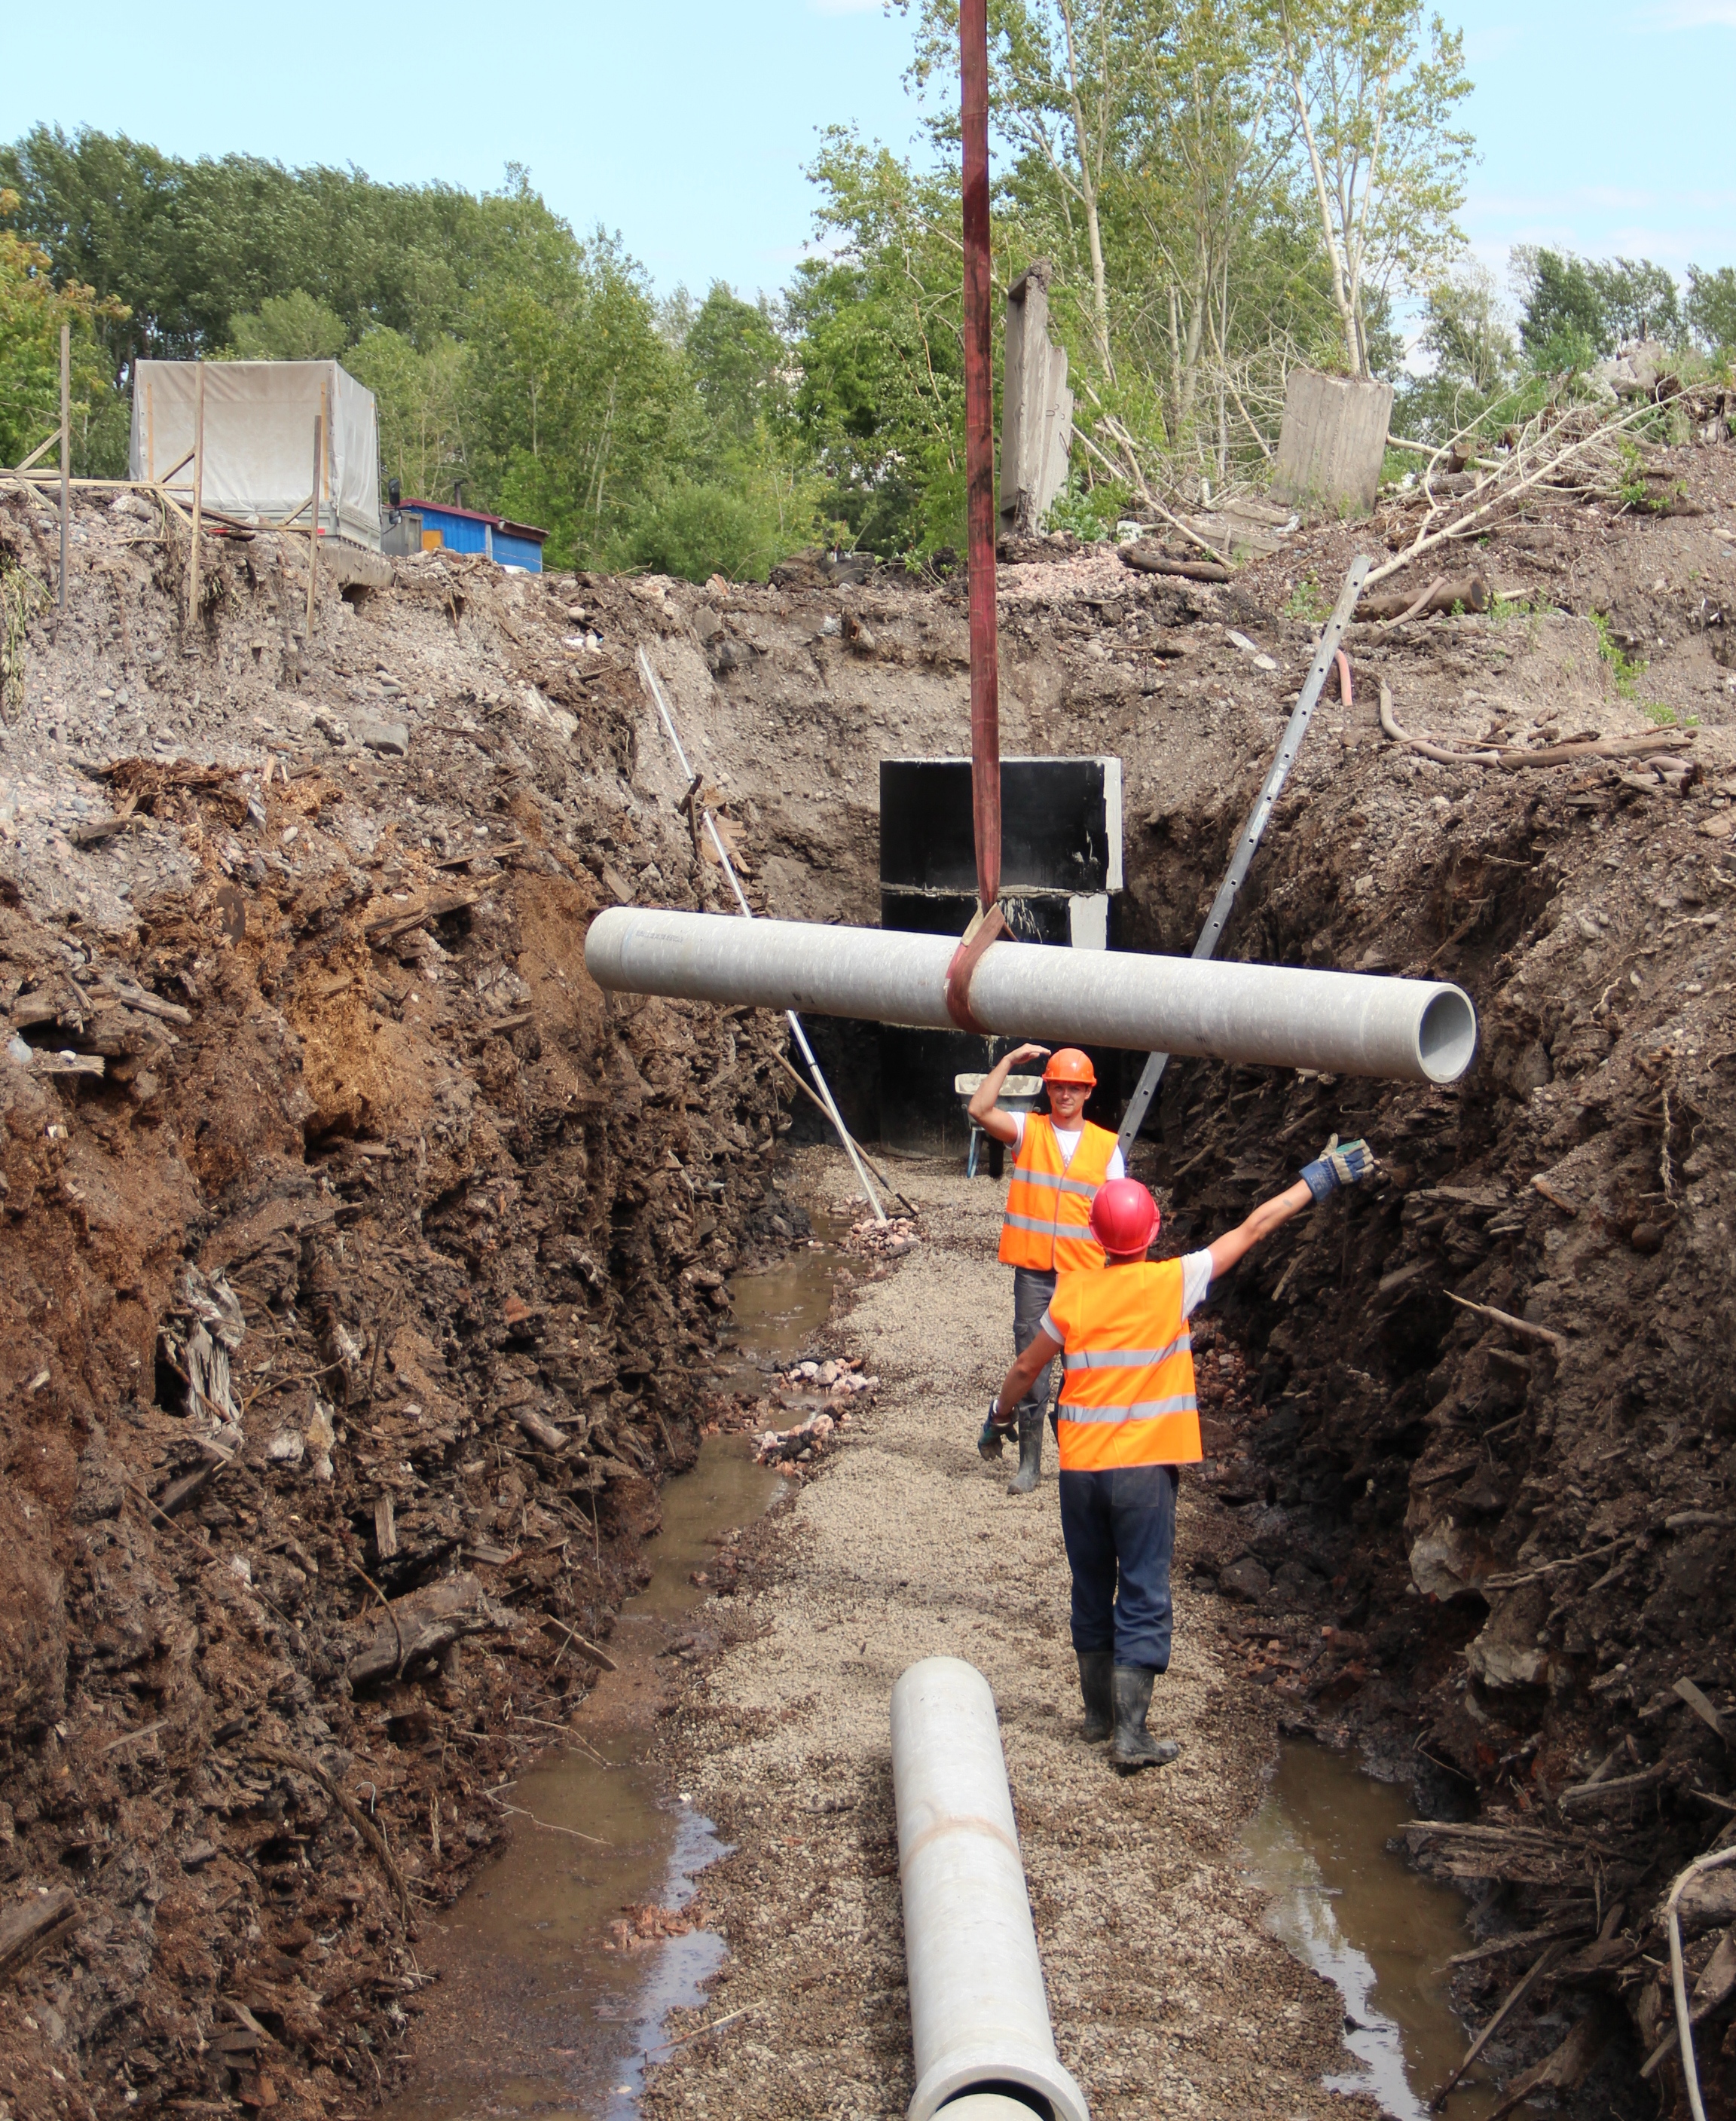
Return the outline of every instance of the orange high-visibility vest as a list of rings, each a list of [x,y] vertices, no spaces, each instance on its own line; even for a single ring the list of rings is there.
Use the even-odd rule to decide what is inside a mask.
[[[1195,1462],[1202,1457],[1189,1332],[1182,1308],[1183,1262],[1174,1259],[1062,1274],[1048,1310],[1046,1325],[1062,1341],[1064,1374],[1057,1411],[1060,1463],[1063,1471],[1096,1471],[1123,1466]]]
[[[1102,1266],[1106,1255],[1089,1229],[1090,1208],[1118,1144],[1115,1134],[1086,1122],[1070,1163],[1064,1161],[1051,1118],[1032,1113],[1027,1118],[1008,1190],[998,1256],[1002,1263],[1045,1272]]]

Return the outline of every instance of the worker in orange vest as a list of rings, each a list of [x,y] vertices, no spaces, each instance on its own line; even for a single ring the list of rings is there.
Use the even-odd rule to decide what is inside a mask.
[[[1087,1741],[1113,1740],[1111,1759],[1126,1771],[1170,1762],[1180,1750],[1174,1739],[1154,1740],[1146,1727],[1155,1676],[1169,1666],[1172,1629],[1170,1580],[1178,1467],[1202,1457],[1188,1320],[1217,1277],[1294,1214],[1374,1172],[1374,1155],[1361,1140],[1338,1145],[1335,1137],[1321,1158],[1304,1167],[1297,1182],[1204,1250],[1155,1263],[1146,1258],[1161,1221],[1156,1202],[1143,1186],[1126,1178],[1103,1184],[1091,1208],[1090,1226],[1108,1254],[1106,1270],[1063,1272],[1034,1336],[1009,1371],[991,1415],[1028,1392],[1037,1373],[1061,1355],[1064,1375],[1057,1410],[1061,1522],[1072,1577],[1071,1639],[1077,1654]]]
[[[1050,1107],[1048,1115],[1003,1112],[997,1102],[1008,1074],[1020,1063],[1049,1055],[1049,1048],[1027,1042],[1006,1055],[985,1078],[968,1104],[969,1116],[992,1138],[1017,1149],[1006,1203],[998,1258],[1014,1268],[1014,1346],[1021,1354],[1029,1345],[1054,1290],[1057,1271],[1102,1265],[1104,1255],[1089,1228],[1091,1207],[1099,1185],[1125,1172],[1116,1135],[1083,1119],[1083,1110],[1097,1079],[1089,1056],[1076,1048],[1062,1048],[1049,1057],[1043,1075]],[[1017,1404],[1003,1399],[1006,1413],[985,1421],[977,1447],[986,1461],[1000,1458],[1005,1440],[1016,1430],[1020,1462],[1007,1492],[1028,1494],[1038,1485],[1051,1373],[1045,1365]]]

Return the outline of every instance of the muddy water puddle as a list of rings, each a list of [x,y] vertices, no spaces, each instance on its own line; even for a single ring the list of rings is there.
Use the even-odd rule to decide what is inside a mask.
[[[826,1326],[837,1275],[846,1258],[838,1243],[851,1227],[847,1215],[816,1206],[811,1212],[814,1238],[769,1269],[739,1274],[730,1279],[735,1325],[732,1344],[734,1360],[720,1372],[719,1382],[725,1391],[763,1392],[771,1371],[786,1367],[816,1350]]]
[[[1267,1925],[1296,1956],[1332,1982],[1344,1999],[1346,2044],[1359,2066],[1326,2081],[1332,2091],[1370,2093],[1397,2121],[1428,2121],[1430,2096],[1460,2061],[1470,2038],[1448,2001],[1444,1962],[1468,1946],[1464,1902],[1458,1892],[1416,1873],[1388,1844],[1415,1810],[1403,1789],[1374,1781],[1325,1746],[1294,1740],[1284,1743],[1267,1797],[1243,1835],[1243,1853],[1248,1876],[1272,1895]],[[1479,2066],[1442,2109],[1447,2121],[1482,2121],[1499,2101],[1495,2087]]]
[[[556,2121],[623,2121],[637,2114],[645,2073],[660,2057],[668,2013],[702,2003],[704,1983],[725,1955],[722,1940],[704,1929],[635,1941],[634,1911],[647,1907],[677,1913],[693,1895],[696,1875],[725,1851],[708,1819],[660,1789],[651,1756],[660,1653],[707,1592],[690,1579],[711,1563],[723,1535],[758,1517],[785,1486],[775,1471],[756,1465],[748,1436],[705,1437],[697,1465],[665,1483],[650,1583],[625,1605],[609,1648],[621,1670],[604,1676],[563,1740],[497,1795],[516,1808],[512,1841],[425,1936],[422,1962],[439,1972],[408,2092],[390,2109],[392,2121],[477,2121],[483,2115],[534,2115]],[[770,1270],[734,1278],[735,1370],[719,1376],[724,1388],[764,1392],[768,1369],[792,1361],[816,1345],[826,1325],[840,1253],[824,1239]]]

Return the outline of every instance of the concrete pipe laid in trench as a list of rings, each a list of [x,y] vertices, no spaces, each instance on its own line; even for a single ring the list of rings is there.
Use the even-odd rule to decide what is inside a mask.
[[[907,2121],[928,2121],[944,2108],[947,2121],[1029,2121],[1033,2111],[1057,2121],[1090,2121],[1084,2095],[1057,2058],[992,1693],[982,1675],[959,1658],[935,1656],[907,1668],[894,1687],[891,1707],[893,1762],[917,2085]]]
[[[1441,1084],[1455,1082],[1472,1064],[1477,1021],[1470,998],[1454,985],[1365,975],[1118,952],[1071,950],[1001,939],[986,950],[969,984],[970,1011],[991,1034]],[[603,989],[861,1019],[917,1028],[956,1029],[946,1005],[946,977],[957,944],[951,939],[903,932],[618,907],[595,918],[586,944],[586,970]]]

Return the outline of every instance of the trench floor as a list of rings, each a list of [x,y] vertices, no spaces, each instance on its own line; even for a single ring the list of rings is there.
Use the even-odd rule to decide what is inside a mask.
[[[1373,2117],[1376,2102],[1325,2086],[1356,2065],[1342,2044],[1342,2001],[1262,1926],[1265,1894],[1248,1878],[1237,1837],[1258,1803],[1276,1747],[1277,1708],[1239,1678],[1230,1648],[1230,1615],[1216,1595],[1191,1588],[1186,1559],[1214,1503],[1184,1485],[1178,1537],[1177,1650],[1154,1703],[1153,1726],[1182,1740],[1176,1765],[1124,1780],[1082,1742],[1050,1441],[1038,1494],[1016,1499],[973,1449],[981,1410],[1010,1357],[1010,1276],[994,1260],[1001,1187],[901,1165],[899,1182],[923,1210],[926,1242],[883,1277],[867,1280],[838,1337],[863,1354],[882,1387],[819,1476],[805,1484],[755,1586],[710,1602],[726,1647],[679,1709],[665,1751],[679,1782],[735,1848],[701,1880],[700,1905],[730,1949],[705,2005],[671,2031],[741,2012],[652,2072],[644,2111],[659,2115],[887,2117],[902,2115],[912,2087],[890,1776],[888,1709],[892,1683],[909,1662],[936,1653],[967,1657],[996,1692],[1060,2054],[1085,2088],[1096,2121],[1164,2114]],[[805,1152],[820,1200],[850,1191],[842,1159]]]

